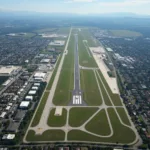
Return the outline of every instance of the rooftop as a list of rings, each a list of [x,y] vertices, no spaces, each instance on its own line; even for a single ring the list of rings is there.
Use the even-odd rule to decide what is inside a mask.
[[[18,69],[20,67],[10,66],[0,66],[0,74],[10,74],[14,71]]]
[[[40,72],[36,72],[34,76],[34,78],[44,78],[46,74],[47,73]]]
[[[20,105],[20,107],[28,107],[30,103],[29,101],[22,101]]]
[[[36,90],[30,90],[28,94],[31,95],[35,95],[36,94]]]
[[[4,135],[3,135],[2,139],[5,140],[13,140],[15,138],[15,134],[6,134]]]

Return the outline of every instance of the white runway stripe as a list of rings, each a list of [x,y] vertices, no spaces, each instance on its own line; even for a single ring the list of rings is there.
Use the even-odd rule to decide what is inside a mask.
[[[73,96],[73,104],[80,105],[78,104],[82,104],[82,99],[80,95],[77,95]]]

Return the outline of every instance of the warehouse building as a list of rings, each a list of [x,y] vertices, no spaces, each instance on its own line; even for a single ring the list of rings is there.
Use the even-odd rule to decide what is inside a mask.
[[[6,111],[9,111],[11,107],[12,106],[7,106],[6,109]]]
[[[13,74],[17,74],[20,70],[21,68],[20,67],[12,66],[0,66],[0,76],[11,76]]]
[[[38,72],[36,73],[35,73],[34,77],[35,81],[40,82],[42,82],[46,75],[46,73],[42,72]]]
[[[43,59],[42,58],[41,63],[49,63],[50,61],[50,59]]]
[[[3,134],[2,140],[11,140],[15,139],[15,134],[5,134],[4,136]]]
[[[33,100],[33,96],[31,96],[27,95],[25,98],[26,101],[32,101]]]
[[[63,46],[65,43],[65,41],[56,40],[51,42],[50,41],[49,45],[54,46]]]
[[[5,117],[7,113],[8,112],[2,112],[0,116],[0,118],[5,118]]]
[[[36,92],[38,91],[34,90],[30,90],[28,94],[31,95],[36,95]]]
[[[34,83],[34,86],[38,86],[39,88],[40,84],[41,83]]]
[[[36,86],[34,86],[33,85],[32,90],[38,90],[40,88]]]
[[[30,104],[30,102],[28,101],[22,101],[19,107],[22,109],[28,109],[28,108]]]
[[[36,72],[34,76],[34,78],[44,78],[46,74],[47,73],[40,72]]]

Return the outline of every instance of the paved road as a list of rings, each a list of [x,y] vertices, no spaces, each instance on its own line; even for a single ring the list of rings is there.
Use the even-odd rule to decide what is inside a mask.
[[[82,92],[80,88],[80,72],[79,63],[78,48],[78,35],[76,34],[74,35],[75,39],[74,54],[74,89],[72,93],[72,99],[70,104],[69,105],[73,106],[71,105],[75,106],[78,105],[76,106],[81,106],[86,105],[84,101],[82,99]]]

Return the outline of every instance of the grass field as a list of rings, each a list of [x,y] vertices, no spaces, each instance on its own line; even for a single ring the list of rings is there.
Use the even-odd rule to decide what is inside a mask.
[[[47,124],[52,127],[61,127],[65,125],[66,124],[67,114],[67,110],[63,108],[63,111],[61,116],[55,116],[55,110],[57,109],[52,109],[50,112],[50,114],[48,119]]]
[[[102,74],[102,73],[99,69],[98,73],[100,76],[100,77],[102,80],[108,92],[110,97],[111,97],[112,101],[115,106],[122,106],[122,103],[119,95],[117,94],[113,94],[106,81],[103,75]]]
[[[90,50],[88,50],[90,49],[85,47],[88,45],[88,44],[85,46],[84,42],[85,44],[84,40],[83,42],[84,39],[82,35],[83,33],[81,32],[83,31],[79,32],[78,38],[78,42],[79,56],[79,62],[81,66],[90,67],[97,67],[97,65],[92,55],[91,54]]]
[[[85,28],[81,30],[82,35],[83,39],[88,41],[89,48],[90,47],[100,46],[99,45],[99,43],[92,37],[90,32],[88,28]]]
[[[35,32],[40,33],[48,33],[53,32],[51,33],[58,31],[58,28],[42,28],[44,29],[35,30]]]
[[[64,28],[59,28],[59,31],[58,29],[57,34],[68,34],[70,29],[70,27],[62,27]]]
[[[38,125],[39,122],[44,108],[48,97],[49,96],[49,92],[46,92],[44,93],[38,108],[32,123],[31,126],[32,127],[36,127],[34,126]]]
[[[33,130],[29,130],[27,135],[26,140],[31,142],[38,141],[63,141],[65,137],[65,132],[61,130],[48,130],[44,131],[42,135],[35,135],[35,132]]]
[[[112,35],[120,37],[137,37],[142,36],[142,34],[138,32],[127,30],[108,30],[110,31]]]
[[[89,123],[85,126],[86,130],[99,135],[109,135],[111,133],[110,128],[108,122],[108,118],[107,118],[105,110],[104,109],[102,110],[95,116],[89,121],[91,122],[87,122]]]
[[[78,127],[80,126],[88,119],[99,109],[97,108],[90,108],[82,107],[84,108],[79,107],[77,108],[71,108],[69,112],[69,125],[73,127]]]
[[[97,106],[102,104],[102,100],[99,89],[98,88],[97,82],[94,74],[94,71],[90,70],[81,70],[80,73],[81,78],[80,76],[81,81],[80,79],[81,84],[81,88],[84,92],[83,93],[83,98],[86,103],[91,106]]]
[[[55,94],[53,99],[53,103],[56,105],[67,105],[71,99],[71,95],[72,95],[71,91],[73,90],[74,82],[74,43],[75,45],[74,40],[74,35],[72,34],[70,38],[70,41],[68,47],[68,53],[65,57],[64,61],[60,75],[60,76],[56,89]]]
[[[124,108],[116,108],[118,113],[119,113],[120,116],[123,122],[124,124],[125,122],[125,124],[130,126],[131,124],[129,121],[129,120],[125,111]]]
[[[96,75],[98,80],[101,90],[104,100],[104,103],[108,106],[112,106],[111,101],[110,101],[108,96],[101,81],[97,74]],[[108,88],[109,88],[109,87],[108,86]]]
[[[113,136],[112,136],[108,138],[103,138],[95,136],[92,135],[79,130],[71,130],[68,134],[68,140],[73,141],[85,141],[102,142],[117,143],[121,143],[128,144],[134,141],[135,139],[135,135],[133,131],[129,128],[126,127],[121,124],[113,108],[108,108],[108,112],[109,116],[114,132]]]

